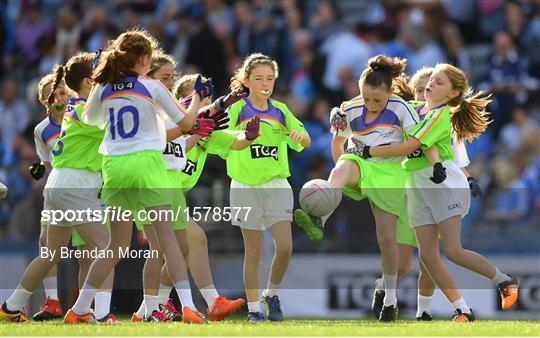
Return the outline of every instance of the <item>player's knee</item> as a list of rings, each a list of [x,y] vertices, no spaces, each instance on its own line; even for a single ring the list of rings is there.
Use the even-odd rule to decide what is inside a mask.
[[[391,250],[395,247],[397,250],[397,245],[395,237],[393,234],[382,234],[377,236],[377,238],[379,246],[381,251],[387,251]]]
[[[109,236],[105,236],[101,238],[99,238],[96,242],[96,246],[98,250],[104,250],[109,246],[110,238]]]
[[[460,264],[462,260],[462,256],[461,254],[463,250],[464,249],[457,247],[453,247],[455,248],[445,248],[445,254],[448,259],[449,260],[454,263],[459,265]]]
[[[263,255],[263,252],[262,247],[256,247],[250,246],[252,247],[247,246],[246,249],[245,253],[246,259],[252,262],[260,263],[262,259]]]
[[[275,252],[276,257],[284,259],[286,259],[290,258],[292,254],[293,246],[292,241],[288,241],[290,242],[280,244],[280,245],[276,247],[276,254]]]
[[[198,232],[191,232],[188,234],[188,238],[189,244],[192,248],[196,248],[195,247],[200,249],[208,247],[207,246],[207,238],[204,232],[200,232],[196,231]]]
[[[336,167],[333,168],[331,172],[331,176],[345,178],[343,177],[348,177],[349,173],[350,173],[350,169],[348,166],[348,165],[347,161],[339,161],[336,166]]]
[[[432,266],[440,261],[440,258],[438,253],[428,253],[424,252],[423,254],[421,251],[420,256],[420,258],[424,265],[429,269],[430,266]]]

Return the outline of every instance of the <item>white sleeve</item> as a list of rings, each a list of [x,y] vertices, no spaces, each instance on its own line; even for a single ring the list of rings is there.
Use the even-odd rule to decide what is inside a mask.
[[[48,147],[44,143],[42,139],[40,130],[36,127],[34,130],[34,136],[37,154],[40,160],[44,162],[50,162],[50,151]]]
[[[403,105],[400,104],[400,112],[401,110],[400,118],[403,130],[407,133],[409,133],[416,125],[419,121],[420,120],[415,110],[410,107],[407,103],[403,103],[405,104]]]
[[[470,163],[465,145],[463,142],[460,142],[454,139],[454,141],[452,145],[452,150],[454,154],[454,161],[460,168],[467,167]]]
[[[168,89],[160,82],[155,80],[151,80],[150,84],[153,88],[152,92],[154,101],[173,122],[177,123],[183,119],[186,114],[186,111],[178,102],[172,95]]]
[[[100,99],[102,91],[103,86],[99,85],[100,86],[93,86],[83,110],[81,119],[87,124],[97,126],[100,128],[104,128],[106,124],[105,116],[105,112],[101,108],[101,104]]]

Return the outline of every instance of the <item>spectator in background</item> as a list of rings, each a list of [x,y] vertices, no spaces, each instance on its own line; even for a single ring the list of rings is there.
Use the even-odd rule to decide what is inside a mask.
[[[116,28],[108,22],[105,8],[104,8],[99,5],[91,8],[89,13],[85,17],[84,27],[81,35],[82,45],[87,51],[94,51],[105,46],[107,41],[113,37],[118,33]]]
[[[529,61],[529,67],[530,75],[537,78],[540,78],[540,4],[536,4],[533,9],[533,16],[526,26],[525,32],[523,34],[521,39],[527,56]]]
[[[185,65],[185,61],[187,56],[191,31],[191,21],[189,15],[189,10],[184,9],[180,9],[176,12],[174,23],[175,23],[174,30],[172,27],[169,33],[171,37],[174,37],[174,40],[172,50],[172,54],[174,58],[177,63],[177,68],[182,72]]]
[[[477,25],[477,10],[475,1],[465,1],[443,0],[442,3],[448,18],[459,27],[459,30],[466,43],[476,42],[479,38],[477,34],[478,30]]]
[[[463,44],[463,40],[458,28],[455,24],[451,23],[447,23],[442,26],[441,33],[442,39],[445,49],[448,62],[457,67],[461,69],[466,73],[470,73],[471,69],[470,60],[469,55],[467,50]]]
[[[38,4],[32,3],[22,15],[21,21],[17,23],[15,35],[15,47],[20,53],[22,59],[14,58],[14,62],[22,64],[25,67],[38,65],[37,64],[41,56],[37,47],[37,45],[41,38],[51,33],[51,26],[42,19],[40,9]]]
[[[404,46],[396,39],[397,33],[397,29],[394,25],[386,24],[378,24],[369,28],[367,33],[370,37],[369,40],[373,46],[373,54],[384,54],[392,57],[396,57],[405,58],[407,52]]]
[[[338,33],[342,30],[339,20],[336,6],[334,2],[326,0],[318,1],[314,12],[309,19],[309,30],[313,37],[313,44],[314,48],[318,48],[321,44],[331,36]]]
[[[310,115],[304,123],[304,125],[309,134],[312,139],[312,143],[311,147],[305,150],[307,156],[313,156],[317,155],[326,157],[328,161],[333,162],[331,150],[331,146],[332,136],[329,131],[330,129],[329,118],[331,107],[330,103],[326,99],[318,97],[314,100],[308,111],[309,111]]]
[[[406,22],[401,28],[398,34],[398,38],[405,47],[406,49],[407,67],[406,71],[410,76],[426,65],[433,65],[444,62],[445,58],[444,53],[439,44],[434,41],[430,35],[420,23],[413,23],[417,21],[421,22],[422,18],[415,18],[410,22]],[[417,15],[422,15],[420,14],[414,14],[413,17]]]
[[[293,72],[290,83],[290,89],[292,94],[301,104],[305,105],[314,98],[316,94],[314,81],[311,76],[312,67],[315,56],[313,51],[312,42],[312,35],[306,30],[298,30],[293,33],[291,47],[294,54],[291,61],[292,62]]]
[[[203,0],[204,6],[208,23],[212,30],[216,31],[216,30],[228,32],[232,31],[234,23],[234,15],[230,8],[224,4],[223,0]]]
[[[323,42],[319,52],[326,56],[326,63],[325,70],[322,81],[332,104],[336,104],[344,98],[341,92],[344,89],[340,78],[345,73],[350,73],[354,79],[358,79],[368,60],[372,54],[372,47],[367,39],[367,36],[363,33],[365,26],[359,23],[353,30],[336,34],[331,36]]]
[[[518,105],[514,107],[511,122],[503,126],[500,133],[498,143],[498,154],[501,156],[508,156],[517,150],[523,139],[524,134],[526,133],[528,129],[533,129],[540,130],[537,122],[529,117],[529,113],[524,106]]]
[[[68,44],[63,46],[63,50],[59,50],[58,44],[57,44],[53,35],[46,35],[40,39],[38,45],[40,52],[42,56],[39,62],[38,67],[38,76],[43,76],[50,73],[55,64],[62,63],[62,55],[71,55],[78,50],[77,45],[72,45]]]
[[[234,11],[237,22],[235,29],[234,35],[237,48],[238,55],[248,55],[251,49],[252,29],[253,16],[253,12],[248,2],[246,1],[239,1],[234,3]]]
[[[75,50],[77,50],[79,45],[82,29],[80,13],[68,5],[65,5],[60,8],[56,22],[56,47],[60,54],[58,59],[63,60],[69,58],[71,54],[67,55],[63,53],[69,48],[76,45]],[[48,73],[54,64],[53,64],[47,71]]]
[[[9,18],[6,2],[0,2],[0,47],[3,49],[1,54],[2,58],[0,66],[0,72],[5,73],[6,70],[11,67],[12,59],[12,54],[15,41],[15,32],[14,34],[15,27],[10,17]]]
[[[504,31],[498,31],[493,38],[493,54],[490,61],[489,72],[485,81],[479,86],[483,89],[493,93],[492,102],[489,108],[492,113],[493,122],[490,126],[494,137],[497,138],[499,132],[503,125],[510,121],[512,108],[517,104],[522,104],[527,101],[528,95],[528,91],[538,87],[538,81],[528,77],[526,61],[518,52],[514,44],[510,35]]]
[[[141,26],[142,26],[141,18],[139,16],[132,7],[127,7],[122,10],[121,16],[122,20],[121,21],[121,25],[119,26],[119,30],[123,31],[134,27]]]
[[[522,40],[525,27],[526,20],[524,11],[521,4],[516,1],[507,1],[504,6],[505,24],[506,30],[512,38],[513,42],[517,46],[522,50],[524,50],[526,46],[524,45]]]
[[[506,159],[498,159],[494,161],[493,170],[493,174],[495,186],[495,192],[491,202],[486,213],[486,220],[491,221],[504,222],[508,225],[520,225],[526,218],[529,205],[529,198],[524,181],[520,178],[520,174],[515,166]]]
[[[479,29],[481,38],[486,39],[493,36],[498,31],[504,30],[505,26],[504,9],[504,0],[476,0],[478,10],[478,14],[477,18],[479,22]]]
[[[226,68],[227,62],[223,42],[217,38],[210,28],[204,16],[202,15],[196,17],[193,27],[193,33],[190,37],[186,58],[186,64],[191,64],[197,67],[201,72],[205,76],[213,79],[215,94],[222,95],[226,90]]]
[[[17,134],[23,132],[28,126],[31,119],[31,115],[28,106],[25,101],[18,97],[17,83],[16,80],[11,77],[6,77],[2,84],[2,97],[0,100],[0,132],[1,142],[6,145],[6,153],[8,154],[12,152],[13,146],[13,142]]]

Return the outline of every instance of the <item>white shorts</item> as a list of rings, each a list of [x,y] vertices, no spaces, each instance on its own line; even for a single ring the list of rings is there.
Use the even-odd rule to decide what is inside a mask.
[[[48,225],[61,226],[70,226],[95,222],[100,220],[93,215],[94,210],[101,210],[101,204],[98,195],[103,183],[102,177],[100,172],[91,172],[83,169],[61,168],[53,168],[49,176],[43,193],[44,197],[44,210],[50,214],[55,211],[61,211],[63,215],[57,212],[55,224],[50,221]]]
[[[470,191],[467,179],[459,167],[452,161],[445,161],[443,164],[446,169],[447,179],[440,184],[435,184],[428,178],[432,176],[433,171],[433,167],[429,167],[416,171],[410,173],[406,184],[409,224],[414,227],[431,224],[439,224],[443,221],[454,216],[459,215],[463,218],[469,211],[470,205]]]
[[[275,224],[282,221],[288,221],[292,222],[293,206],[294,201],[292,189],[287,179],[281,178],[276,178],[266,183],[254,186],[244,184],[234,180],[231,181],[230,202],[233,213],[232,225],[239,226],[244,229],[265,231]],[[239,208],[240,212],[236,215],[236,208]]]

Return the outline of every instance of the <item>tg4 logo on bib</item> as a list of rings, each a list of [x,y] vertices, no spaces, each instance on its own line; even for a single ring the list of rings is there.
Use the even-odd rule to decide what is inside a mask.
[[[251,157],[255,159],[258,158],[266,158],[270,157],[277,161],[278,159],[278,147],[276,146],[266,146],[258,144],[252,144],[250,147],[251,153]]]

